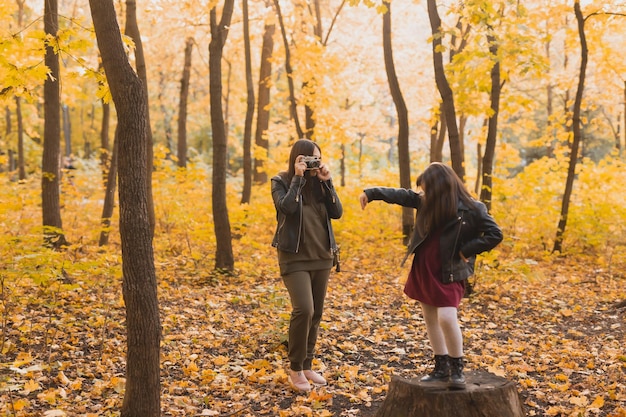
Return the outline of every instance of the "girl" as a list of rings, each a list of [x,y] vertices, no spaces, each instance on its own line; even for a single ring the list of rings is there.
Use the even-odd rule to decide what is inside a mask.
[[[476,255],[492,249],[503,240],[502,231],[488,212],[484,204],[473,199],[453,169],[441,163],[433,162],[417,179],[417,187],[422,189],[420,193],[401,188],[378,187],[365,189],[359,198],[363,210],[371,200],[379,200],[417,209],[415,228],[405,259],[414,252],[413,263],[404,289],[405,295],[420,302],[425,322],[429,341],[434,353],[434,370],[420,380],[424,382],[448,381],[451,388],[461,389],[465,387],[462,334],[456,313],[465,290],[465,280],[473,274]]]

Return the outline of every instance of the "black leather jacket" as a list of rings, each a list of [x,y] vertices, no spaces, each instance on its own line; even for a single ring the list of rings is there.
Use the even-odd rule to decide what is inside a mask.
[[[271,192],[277,215],[277,228],[271,245],[283,251],[294,253],[298,253],[302,238],[302,204],[301,192],[307,180],[306,178],[296,175],[292,179],[291,184],[287,184],[279,174],[271,178]],[[323,181],[326,192],[325,205],[328,214],[326,224],[330,239],[330,248],[333,254],[337,254],[337,246],[330,219],[339,219],[343,213],[342,205],[337,195],[331,180]],[[316,177],[308,180],[317,181]]]
[[[476,255],[490,250],[497,246],[503,239],[502,231],[495,221],[489,214],[485,205],[479,201],[474,201],[474,207],[470,208],[463,202],[459,201],[456,218],[444,226],[440,239],[440,247],[442,270],[441,282],[448,283],[465,280],[473,274]],[[364,189],[369,201],[378,200],[407,207],[411,207],[419,210],[421,203],[420,194],[408,189],[383,187]],[[407,253],[402,263],[423,243],[427,236],[421,236],[416,227],[409,244]],[[460,256],[459,251],[470,261],[466,263]]]

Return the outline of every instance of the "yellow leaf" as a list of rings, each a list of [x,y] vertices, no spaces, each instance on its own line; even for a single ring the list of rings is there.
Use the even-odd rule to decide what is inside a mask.
[[[218,366],[224,365],[229,362],[229,358],[226,356],[219,356],[215,358],[213,360],[214,364]]]
[[[601,396],[597,396],[594,400],[592,404],[591,403],[590,408],[600,409],[601,408],[604,406],[604,398]]]
[[[41,388],[39,384],[35,381],[32,379],[31,379],[25,383],[24,388],[24,393],[27,395],[32,392],[40,389]]]
[[[68,379],[62,371],[60,371],[57,376],[57,380],[58,380],[60,384],[65,385],[69,385],[71,381]]]
[[[15,411],[20,411],[22,410],[29,405],[29,401],[26,399],[17,399],[13,404],[12,406]]]
[[[56,403],[57,397],[57,391],[53,389],[49,389],[37,395],[37,398],[48,403],[48,404],[52,404]]]
[[[576,405],[582,407],[586,406],[589,402],[588,398],[585,396],[574,396],[570,397],[569,402],[574,405]]]

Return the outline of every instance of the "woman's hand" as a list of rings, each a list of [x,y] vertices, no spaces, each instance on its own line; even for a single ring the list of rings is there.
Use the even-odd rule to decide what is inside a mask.
[[[369,200],[365,192],[363,192],[359,195],[359,199],[362,210],[364,210],[367,205],[369,202]]]
[[[323,163],[321,163],[318,169],[313,171],[318,178],[318,179],[322,181],[326,181],[330,179],[331,175],[329,170],[327,166]]]
[[[294,167],[295,171],[295,175],[303,177],[307,167],[306,162],[303,161],[304,155],[298,155],[295,160]]]

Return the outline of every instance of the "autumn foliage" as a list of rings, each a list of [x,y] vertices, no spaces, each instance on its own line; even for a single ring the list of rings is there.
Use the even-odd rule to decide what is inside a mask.
[[[392,374],[412,378],[425,372],[431,354],[417,306],[401,293],[407,269],[398,265],[403,253],[399,208],[374,203],[363,213],[356,198],[366,184],[395,185],[395,175],[381,172],[338,189],[346,215],[334,225],[342,250],[343,271],[332,275],[316,364],[331,383],[306,395],[296,395],[286,385],[286,333],[290,308],[288,296],[280,280],[274,250],[269,246],[276,221],[268,187],[254,187],[250,205],[239,205],[240,184],[229,181],[229,209],[233,230],[236,273],[223,276],[212,271],[215,246],[212,230],[210,176],[198,165],[180,171],[169,160],[159,158],[153,179],[157,222],[154,242],[162,325],[162,413],[168,416],[371,416],[384,397]],[[610,158],[598,164],[581,163],[565,245],[568,253],[550,254],[563,171],[546,159],[538,161],[515,178],[498,180],[492,212],[505,231],[505,241],[493,252],[481,258],[472,294],[462,302],[460,314],[467,346],[468,369],[484,369],[517,382],[528,416],[595,416],[622,417],[626,415],[625,309],[615,305],[625,298],[625,223],[623,161]],[[0,350],[0,414],[6,416],[116,416],[123,400],[125,332],[117,219],[113,219],[110,245],[98,247],[102,192],[98,166],[92,161],[79,161],[77,170],[63,174],[62,184],[64,227],[70,246],[62,252],[42,248],[37,180],[11,182],[6,174],[0,177],[2,191],[0,250]]]

